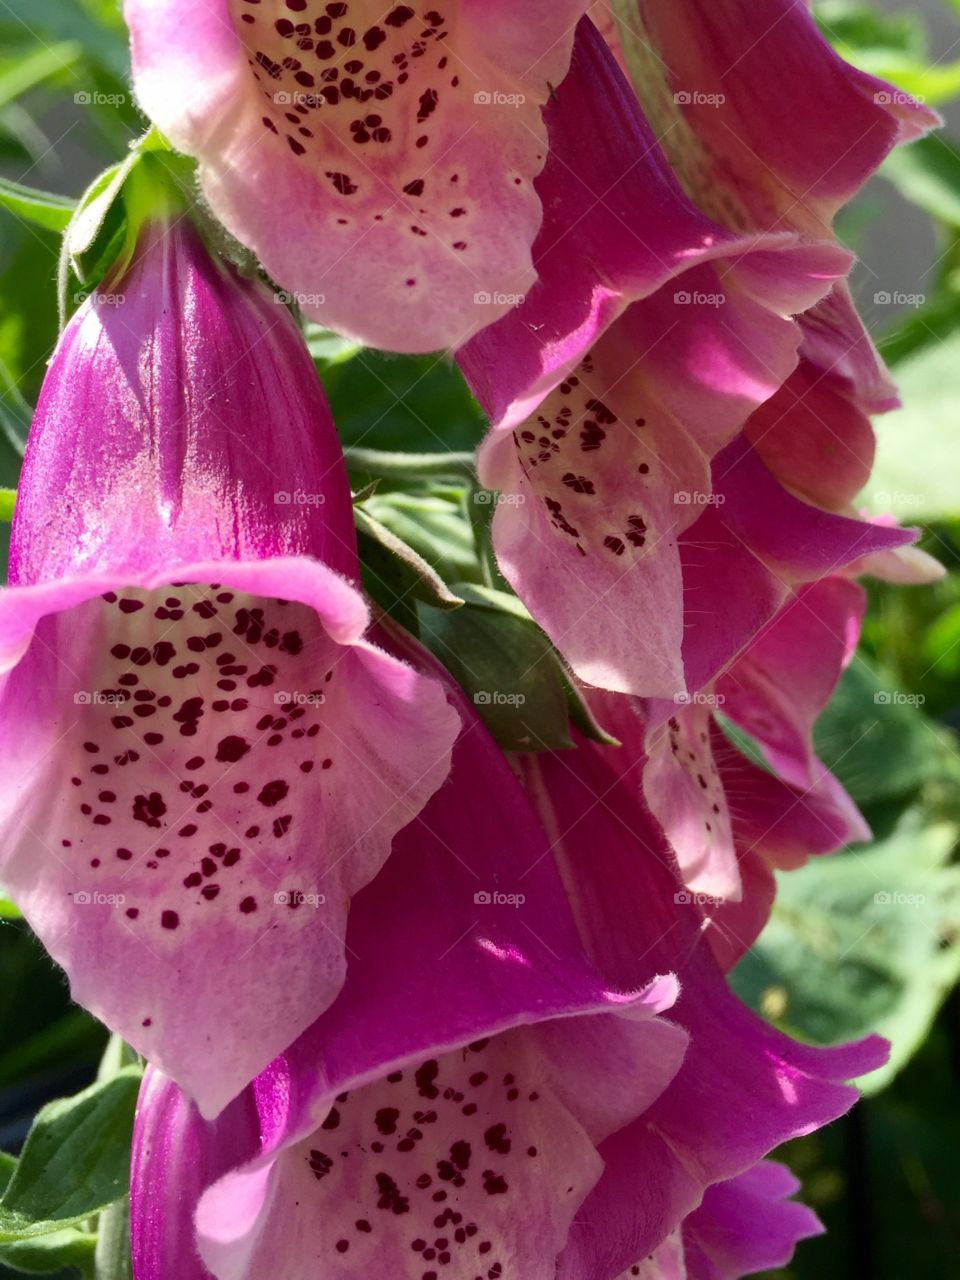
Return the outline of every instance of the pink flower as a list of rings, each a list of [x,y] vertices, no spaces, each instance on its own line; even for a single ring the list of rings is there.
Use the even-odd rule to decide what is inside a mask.
[[[513,496],[494,513],[494,542],[502,572],[581,678],[600,687],[650,696],[669,696],[711,678],[779,607],[787,589],[762,569],[796,550],[808,563],[789,568],[803,578],[813,572],[812,547],[821,573],[855,558],[862,540],[910,537],[834,519],[787,494],[738,438],[750,418],[795,373],[802,333],[791,317],[814,303],[848,267],[849,257],[832,244],[800,244],[793,235],[735,237],[701,215],[681,193],[640,112],[632,92],[591,23],[580,24],[572,69],[548,109],[551,155],[539,185],[548,215],[533,254],[541,280],[521,307],[474,339],[460,354],[461,365],[494,425],[479,454],[482,481]],[[696,546],[711,552],[700,557],[708,591],[722,582],[719,628],[708,609],[692,634],[684,605],[703,611],[686,563]],[[729,577],[752,614],[743,634],[727,635],[739,619],[725,598]],[[717,651],[701,661],[687,650],[703,641]]]
[[[257,254],[267,270],[310,316],[370,345],[412,353],[456,346],[509,309],[535,281],[530,249],[541,221],[541,204],[533,185],[548,151],[541,107],[567,70],[575,23],[587,0],[449,0],[437,5],[308,0],[126,0],[125,14],[132,33],[135,88],[140,104],[174,145],[198,159],[201,188],[219,219]]]
[[[54,355],[31,432],[12,535],[11,586],[0,598],[1,712],[7,755],[0,806],[0,874],[53,957],[68,971],[74,997],[184,1086],[208,1115],[216,1112],[335,999],[346,968],[343,934],[350,898],[379,871],[394,837],[445,779],[458,722],[439,685],[365,640],[368,612],[359,591],[350,494],[326,402],[295,325],[263,288],[210,259],[188,221],[148,226],[129,270],[87,301],[71,320]]]
[[[722,225],[739,232],[791,229],[816,238],[829,233],[835,213],[861,188],[894,146],[913,140],[941,122],[937,114],[902,91],[844,62],[820,32],[805,0],[697,0],[667,7],[654,0],[618,0],[616,21],[606,24],[603,32],[625,58],[644,109],[689,195]],[[802,319],[808,356],[820,371],[842,375],[864,411],[877,412],[897,406],[896,390],[854,308],[846,284],[841,282]]]
[[[690,1258],[726,1268],[788,1257],[795,1241],[816,1229],[812,1214],[782,1200],[796,1188],[784,1172],[760,1163],[773,1145],[823,1124],[848,1109],[856,1094],[840,1082],[873,1067],[884,1055],[879,1041],[825,1051],[798,1045],[759,1022],[729,992],[661,837],[629,780],[634,768],[623,751],[583,744],[574,752],[525,758],[516,763],[541,818],[467,709],[450,782],[397,839],[395,853],[377,879],[359,894],[349,923],[350,968],[341,998],[213,1125],[203,1122],[184,1095],[159,1074],[150,1075],[141,1098],[134,1151],[132,1217],[137,1280],[159,1280],[174,1271],[185,1280],[296,1280],[313,1271],[341,1280],[382,1272],[399,1280],[512,1273],[530,1280],[593,1280],[625,1274],[657,1250],[665,1266],[672,1236]],[[671,978],[652,978],[677,966],[681,993]],[[574,915],[560,887],[554,851]]]
[[[357,896],[349,923],[350,966],[341,998],[212,1125],[203,1121],[183,1093],[159,1073],[148,1074],[138,1113],[133,1166],[132,1227],[137,1280],[218,1278],[296,1280],[314,1272],[342,1280],[384,1274],[395,1280],[419,1280],[433,1272],[472,1277],[478,1272],[551,1280],[578,1208],[602,1174],[601,1144],[608,1135],[644,1111],[678,1070],[687,1036],[659,1015],[677,996],[673,978],[653,978],[623,994],[607,992],[586,960],[544,833],[508,764],[467,708],[450,782],[397,838],[393,855],[378,878]]]
[[[581,741],[576,751],[519,758],[518,767],[546,825],[587,951],[604,980],[618,989],[629,989],[643,972],[675,969],[682,988],[668,1016],[688,1033],[690,1044],[679,1071],[644,1114],[600,1144],[604,1172],[579,1210],[557,1273],[564,1280],[626,1275],[682,1226],[686,1245],[688,1216],[717,1209],[722,1219],[733,1208],[716,1206],[717,1190],[746,1175],[744,1190],[766,1180],[755,1168],[768,1152],[789,1137],[812,1131],[847,1109],[856,1095],[839,1082],[857,1077],[885,1058],[885,1046],[877,1039],[843,1047],[815,1048],[794,1043],[753,1016],[733,995],[713,954],[698,905],[684,885],[673,852],[644,805],[641,790],[642,756]],[[771,1221],[768,1237],[762,1221],[732,1220],[741,1241],[730,1239],[731,1257],[758,1256],[775,1241],[781,1258],[812,1226],[812,1217],[799,1210],[792,1223]],[[713,1273],[697,1263],[692,1276],[742,1275],[735,1267]],[[781,1177],[767,1192],[774,1201],[788,1192]],[[720,1243],[711,1228],[713,1248]]]

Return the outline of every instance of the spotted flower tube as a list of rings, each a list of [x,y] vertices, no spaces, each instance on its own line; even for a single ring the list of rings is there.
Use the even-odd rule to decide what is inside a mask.
[[[584,955],[545,835],[518,781],[469,708],[462,708],[464,730],[455,748],[451,780],[396,839],[394,853],[378,877],[357,895],[347,930],[351,961],[341,998],[214,1123],[204,1121],[184,1093],[160,1073],[149,1072],[141,1094],[134,1141],[132,1205],[133,1256],[137,1280],[231,1278],[301,1280],[309,1274],[344,1280],[383,1274],[399,1280],[512,1276],[552,1279],[579,1206],[603,1172],[598,1144],[644,1110],[677,1073],[687,1038],[668,1018],[677,983],[650,970],[641,985],[606,991]]]
[[[518,768],[550,837],[587,952],[607,982],[628,988],[640,970],[663,967],[667,956],[680,981],[681,993],[668,1016],[689,1035],[689,1046],[679,1071],[644,1114],[599,1145],[604,1172],[579,1210],[557,1273],[563,1278],[685,1275],[703,1280],[743,1275],[749,1257],[789,1257],[794,1243],[816,1228],[811,1214],[778,1203],[794,1189],[788,1176],[765,1165],[764,1156],[787,1137],[808,1133],[845,1111],[857,1095],[842,1083],[874,1068],[885,1056],[885,1044],[876,1038],[845,1046],[818,1048],[797,1044],[762,1022],[735,998],[712,951],[698,906],[684,886],[674,852],[643,802],[643,754],[580,740],[575,751],[518,758]],[[610,730],[628,742],[635,713],[627,698],[609,696],[604,703]],[[773,1202],[767,1215],[741,1201],[750,1193]],[[704,1227],[712,1244],[695,1239]]]
[[[849,795],[813,753],[812,728],[854,653],[865,602],[861,587],[836,576],[795,589],[783,608],[717,680],[682,701],[636,703],[637,727],[624,749],[647,754],[642,780],[645,802],[664,830],[676,854],[686,886],[694,892],[736,902],[741,896],[740,854],[745,847],[760,851],[774,866],[795,867],[812,855],[867,841],[871,835]],[[748,735],[763,754],[763,766],[751,762],[734,749],[717,725],[718,712]]]
[[[455,347],[506,311],[535,281],[530,249],[541,222],[541,204],[532,183],[545,162],[547,144],[541,108],[567,70],[574,26],[587,0],[448,0],[443,4],[381,4],[368,0],[125,0],[125,15],[132,34],[134,85],[140,105],[176,147],[197,158],[204,196],[231,232],[254,250],[269,273],[317,320],[371,346],[414,353]]]
[[[12,536],[10,587],[0,597],[1,719],[7,729],[0,811],[0,872],[33,928],[70,978],[72,995],[184,1087],[205,1114],[214,1115],[336,998],[347,966],[343,938],[350,897],[379,872],[397,831],[414,817],[445,777],[459,721],[438,683],[367,641],[368,612],[358,588],[351,500],[339,446],[316,373],[289,314],[261,285],[211,257],[188,220],[173,216],[146,224],[130,267],[88,299],[66,327],[47,375],[28,444]]]
[[[300,1280],[309,1274],[347,1280],[381,1271],[402,1280],[469,1280],[514,1275],[546,1280],[739,1276],[752,1266],[788,1260],[796,1242],[820,1229],[812,1213],[789,1199],[797,1187],[788,1172],[762,1159],[771,1146],[841,1115],[856,1097],[842,1082],[883,1060],[880,1041],[821,1051],[796,1045],[749,1014],[726,987],[662,836],[645,810],[618,749],[581,744],[576,751],[517,761],[529,801],[467,709],[450,782],[397,838],[395,855],[358,897],[349,925],[352,964],[340,1000],[211,1125],[161,1073],[148,1074],[139,1105],[134,1149],[132,1215],[137,1280],[158,1280],[173,1268],[187,1280]],[[581,945],[619,1000],[599,999]],[[387,991],[371,975],[396,953],[396,980]],[[502,884],[502,893],[481,892],[482,912],[473,909],[476,883]],[[680,970],[680,996],[672,979],[650,979],[668,964]],[[603,817],[586,824],[601,794]],[[573,918],[557,877],[556,851]]]
[[[849,255],[830,242],[801,243],[795,234],[736,236],[702,215],[681,191],[636,102],[633,91],[591,22],[581,21],[570,73],[546,111],[551,145],[547,166],[538,183],[548,214],[533,253],[540,279],[522,306],[472,340],[459,355],[459,363],[494,425],[478,456],[483,483],[515,497],[497,507],[492,531],[499,564],[507,579],[583,680],[605,688],[648,696],[669,696],[691,685],[683,655],[682,538],[714,499],[711,464],[797,368],[802,332],[792,317],[817,301],[849,269]]]

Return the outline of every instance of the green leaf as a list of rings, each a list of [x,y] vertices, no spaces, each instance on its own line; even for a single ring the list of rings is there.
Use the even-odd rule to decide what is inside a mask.
[[[125,1197],[103,1212],[99,1219],[95,1258],[95,1280],[133,1280],[130,1240],[129,1198]]]
[[[885,161],[880,171],[905,197],[933,217],[952,226],[960,227],[960,156],[957,152],[957,143],[942,133],[934,133],[909,144],[896,148]]]
[[[482,580],[473,532],[463,513],[464,487],[454,487],[447,490],[434,485],[429,492],[383,492],[382,488],[364,503],[364,510],[417,552],[446,582]]]
[[[941,1003],[960,975],[960,868],[947,866],[957,844],[958,829],[952,822],[926,825],[919,811],[904,821],[892,838],[866,849],[814,860],[800,870],[778,875],[778,896],[767,928],[731,977],[737,993],[786,1031],[817,1043],[833,1043],[873,1032],[889,1038],[893,1046],[888,1064],[859,1082],[870,1092],[884,1087],[923,1041]]]
[[[350,448],[343,450],[349,473],[365,479],[375,479],[409,481],[439,478],[472,480],[475,472],[475,455],[468,452],[410,453],[387,452],[375,449]]]
[[[10,523],[13,518],[16,498],[16,489],[0,489],[0,522],[6,523]]]
[[[943,341],[934,341],[899,362],[896,372],[904,408],[876,419],[877,448],[876,465],[869,485],[859,500],[875,512],[890,511],[903,521],[949,518],[960,513],[960,489],[956,475],[956,408],[960,393],[960,331],[954,331]]]
[[[548,638],[522,613],[523,606],[512,597],[470,584],[456,584],[452,590],[469,603],[451,613],[420,606],[421,639],[456,679],[499,744],[506,749],[517,751],[557,750],[571,747],[568,700],[563,674]],[[497,607],[493,597],[502,594],[502,607]]]
[[[0,108],[5,107],[31,89],[51,78],[71,70],[83,55],[83,48],[75,42],[67,41],[48,46],[42,45],[23,57],[18,58],[16,62],[0,71]]]
[[[421,600],[440,609],[458,608],[463,602],[451,592],[437,572],[411,547],[359,506],[354,509],[364,581],[370,593],[387,611],[395,616],[398,606],[405,602],[408,610],[413,608],[412,600]]]
[[[815,726],[814,737],[818,755],[845,786],[859,806],[864,807],[893,798],[908,799],[934,777],[952,775],[956,768],[955,745],[945,732],[921,712],[922,697],[900,690],[892,678],[858,658],[842,676],[837,692]]]
[[[342,442],[345,446],[411,453],[474,450],[484,432],[485,420],[456,366],[445,356],[393,356],[364,348],[353,357],[320,370]]]
[[[70,198],[28,187],[13,181],[0,177],[0,203],[17,216],[50,230],[63,231],[68,225],[77,203]]]
[[[126,1194],[130,1145],[134,1112],[142,1071],[128,1066],[108,1081],[94,1085],[74,1097],[49,1103],[37,1114],[16,1169],[0,1201],[0,1243],[32,1238],[80,1223]]]
[[[77,1268],[83,1276],[92,1278],[98,1237],[92,1233],[74,1228],[66,1228],[27,1240],[0,1245],[0,1263],[18,1272],[31,1275],[48,1275],[62,1272],[66,1268]]]

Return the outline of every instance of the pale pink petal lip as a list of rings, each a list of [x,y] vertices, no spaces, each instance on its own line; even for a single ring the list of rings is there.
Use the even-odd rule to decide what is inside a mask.
[[[541,109],[567,70],[576,22],[587,0],[539,0],[519,6],[504,0],[458,0],[417,13],[412,7],[356,0],[330,17],[321,3],[293,10],[272,0],[256,6],[232,0],[126,0],[125,15],[131,31],[135,90],[143,110],[178,148],[197,158],[203,194],[231,232],[253,249],[271,276],[316,320],[370,346],[411,353],[455,348],[507,310],[536,280],[530,251],[543,214],[533,181],[544,165],[548,146]]]

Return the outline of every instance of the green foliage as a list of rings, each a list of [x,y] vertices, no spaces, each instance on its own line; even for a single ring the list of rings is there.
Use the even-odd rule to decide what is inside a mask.
[[[70,1098],[49,1103],[38,1114],[0,1201],[0,1243],[22,1241],[80,1224],[126,1194],[133,1117],[142,1071],[132,1066]]]
[[[806,1039],[832,1041],[879,1029],[893,1044],[890,1064],[864,1082],[872,1096],[856,1117],[790,1146],[786,1153],[833,1234],[804,1247],[787,1273],[795,1280],[869,1274],[877,1280],[952,1275],[960,1229],[960,1185],[952,1153],[959,1142],[960,966],[960,752],[960,486],[955,405],[960,405],[960,148],[949,130],[893,153],[877,185],[844,214],[844,233],[868,238],[884,183],[931,225],[936,243],[920,306],[900,314],[876,336],[902,387],[904,408],[879,420],[877,469],[862,503],[922,526],[923,546],[951,571],[941,582],[913,589],[874,583],[862,650],[817,728],[817,749],[863,807],[876,842],[782,875],[771,924],[734,976],[735,985],[761,1013]],[[458,680],[500,744],[518,751],[568,747],[572,727],[604,741],[568,671],[496,571],[488,532],[498,497],[478,487],[472,457],[485,429],[482,416],[451,360],[438,356],[403,358],[368,350],[307,323],[304,330],[347,450],[365,583],[374,606],[417,633]],[[111,270],[143,208],[142,164],[164,163],[171,190],[190,186],[193,168],[146,128],[131,98],[126,35],[116,0],[3,0],[0,11],[0,538],[11,516],[26,430],[58,328],[58,280],[66,313]],[[139,1069],[123,1045],[111,1044],[97,1084],[90,1086],[107,1037],[93,1019],[70,1003],[61,977],[40,951],[16,907],[0,895],[0,1112],[19,1137],[40,1107],[19,1159],[0,1155],[0,1277],[31,1274],[99,1280],[130,1280],[125,1166]],[[814,7],[823,32],[849,60],[948,111],[960,93],[960,65],[950,40],[935,50],[917,8],[826,0]],[[960,0],[945,0],[955,42],[960,34]],[[752,743],[727,725],[734,742],[750,755]]]

